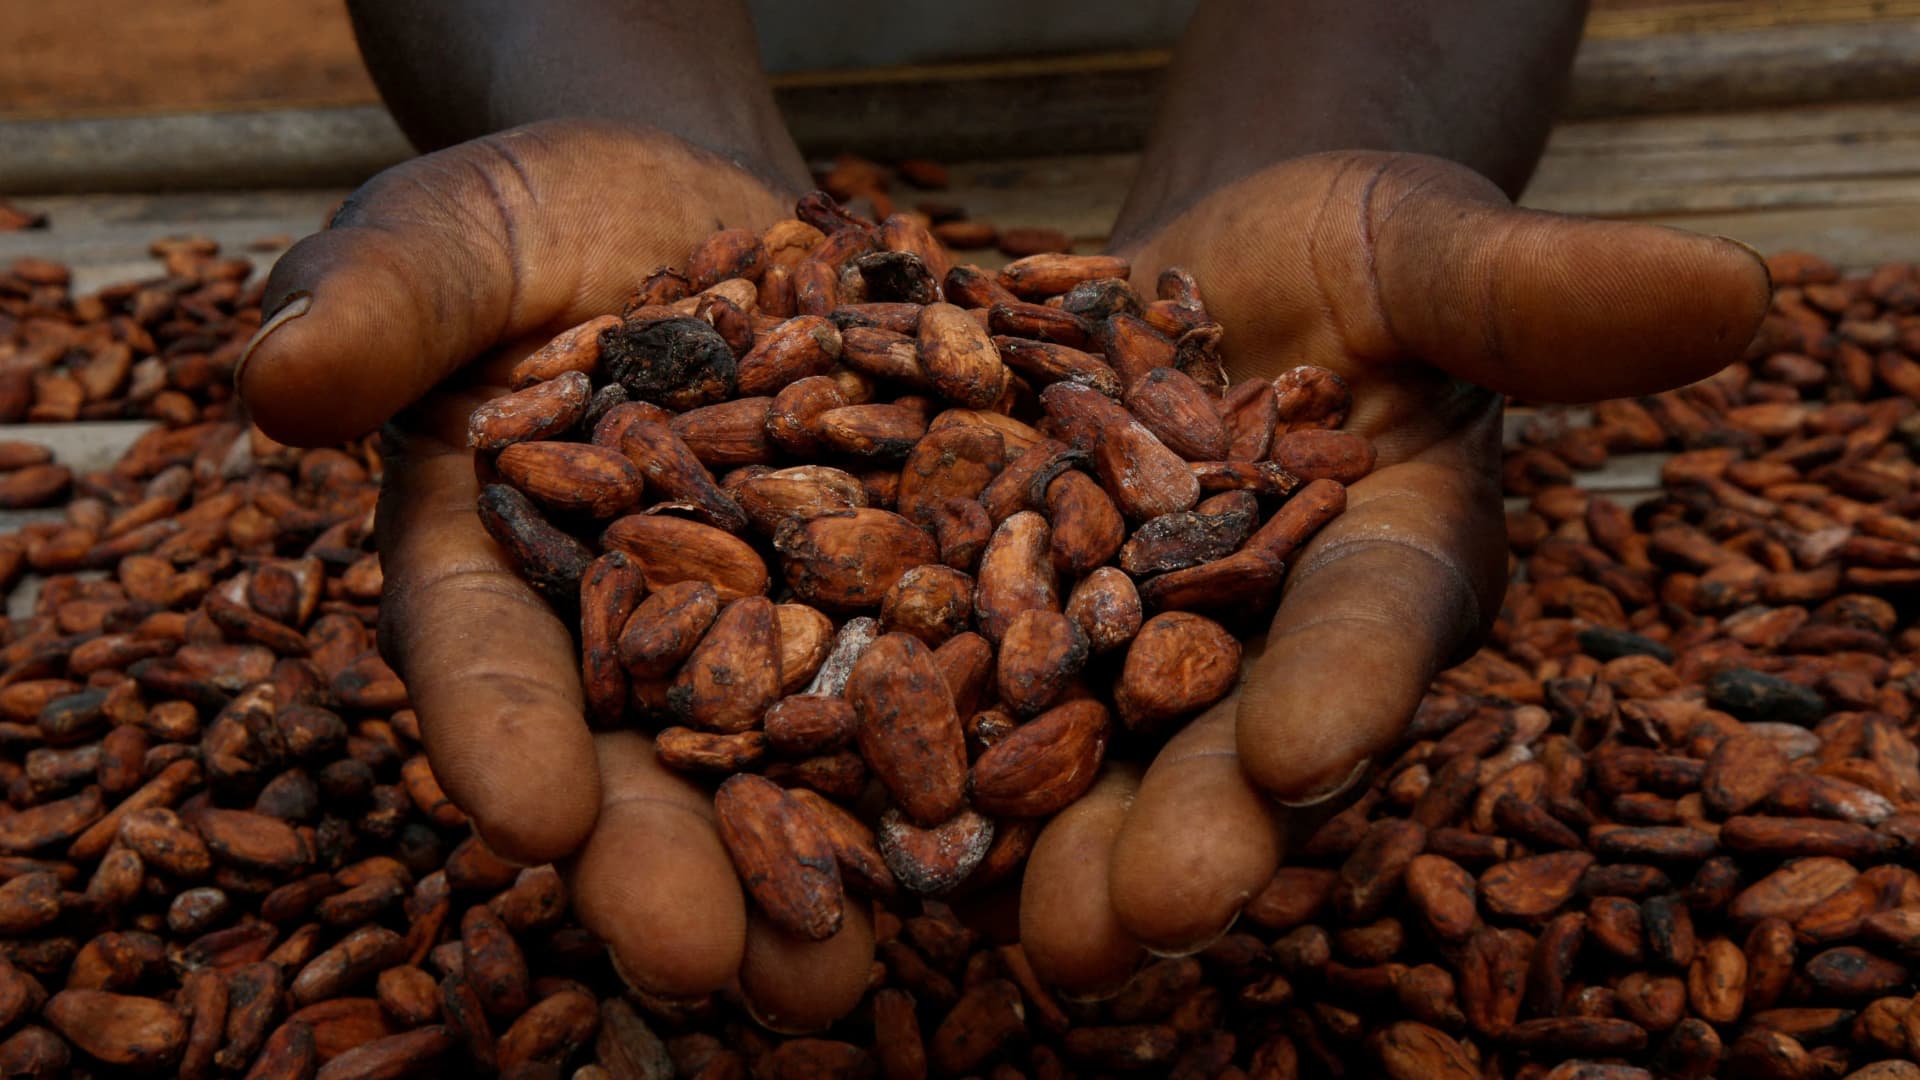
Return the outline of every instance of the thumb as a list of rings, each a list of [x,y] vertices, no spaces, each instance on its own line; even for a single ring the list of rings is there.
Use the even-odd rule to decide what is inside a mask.
[[[765,224],[780,216],[779,200],[739,170],[661,135],[610,124],[560,121],[513,129],[408,161],[375,177],[349,199],[326,230],[300,241],[279,260],[269,277],[263,309],[269,313],[240,363],[235,382],[254,419],[271,437],[298,445],[328,445],[374,430],[465,363],[494,347],[612,311],[640,277],[662,264],[679,262],[713,228]],[[698,210],[682,194],[700,191]]]
[[[1433,159],[1403,158],[1385,168],[1371,210],[1375,225],[1374,290],[1388,338],[1402,355],[1419,358],[1470,382],[1526,400],[1565,403],[1653,393],[1702,379],[1741,357],[1767,312],[1772,284],[1759,254],[1737,242],[1658,226],[1586,219],[1513,207],[1492,184],[1467,171]]]

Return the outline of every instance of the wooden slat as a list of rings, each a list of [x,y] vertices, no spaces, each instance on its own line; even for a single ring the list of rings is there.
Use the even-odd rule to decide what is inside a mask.
[[[1703,115],[1650,117],[1567,124],[1555,129],[1525,201],[1540,208],[1600,216],[1657,220],[1855,207],[1892,226],[1904,244],[1912,233],[1901,220],[1900,207],[1920,208],[1920,100]]]
[[[1907,137],[1920,130],[1920,95],[1843,105],[1810,103],[1805,106],[1751,111],[1719,111],[1698,114],[1672,113],[1562,123],[1553,133],[1552,146],[1559,152],[1603,152],[1616,149],[1684,149],[1702,144],[1755,145],[1794,143],[1815,138],[1845,138],[1852,144],[1873,133]]]
[[[139,437],[154,428],[154,422],[138,420],[56,423],[0,424],[0,439],[31,441],[45,446],[52,452],[54,461],[67,465],[79,473],[110,468]]]
[[[355,107],[0,122],[0,194],[351,186],[412,155],[412,149],[384,107]]]
[[[1658,488],[1640,489],[1599,492],[1607,499],[1618,504],[1626,509],[1631,510],[1643,503],[1660,498],[1664,491]],[[1530,500],[1523,497],[1506,497],[1503,501],[1504,510],[1511,513],[1526,510],[1530,504]],[[1583,486],[1576,475],[1575,487]]]
[[[1538,187],[1526,194],[1526,204],[1541,209],[1599,217],[1662,221],[1677,215],[1750,214],[1813,208],[1849,208],[1920,207],[1920,186],[1912,176],[1854,180],[1812,180],[1796,183],[1760,181],[1706,182],[1694,184],[1652,182],[1608,188],[1583,185],[1575,190]]]
[[[966,207],[970,216],[1004,226],[1042,226],[1062,229],[1079,241],[1091,244],[1102,243],[1133,181],[1139,162],[1138,154],[1126,153],[962,163],[951,168],[952,188],[934,196]]]
[[[1819,253],[1846,269],[1864,269],[1887,262],[1912,262],[1920,252],[1920,211],[1911,202],[1898,205],[1792,208],[1729,214],[1684,214],[1657,218],[1660,223],[1699,232],[1736,238],[1763,251],[1797,250]]]
[[[8,63],[0,66],[0,110],[15,116],[75,116],[80,114],[357,105],[377,103],[376,91],[361,62],[344,5],[335,0],[62,0],[11,5],[7,13]],[[1887,22],[1920,17],[1920,0],[1597,0],[1587,22],[1586,36],[1595,41],[1632,40],[1680,34]],[[763,34],[779,34],[785,13],[772,3],[762,3]],[[1026,52],[1034,52],[1033,36],[1010,24],[1001,32]],[[906,46],[917,52],[936,56],[943,42],[931,40]],[[1072,43],[1046,40],[1039,51],[1070,47]],[[793,18],[819,18],[815,12],[796,6]],[[1135,46],[1165,47],[1164,40],[1139,40]],[[1140,19],[1143,29],[1162,20]]]
[[[250,258],[262,270],[268,269],[287,242],[314,231],[346,193],[342,188],[293,191],[186,193],[150,195],[60,196],[22,201],[49,216],[51,229],[0,234],[0,264],[25,255],[48,257],[69,264],[73,271],[73,291],[84,294],[108,284],[154,277],[163,269],[147,250],[153,240],[170,235],[190,234],[214,238],[226,253]]]
[[[1661,485],[1661,469],[1671,455],[1663,452],[1614,455],[1609,458],[1605,466],[1598,470],[1576,473],[1577,485],[1589,491],[1610,493],[1658,489]]]
[[[1882,22],[1789,26],[1706,34],[1679,33],[1629,39],[1589,38],[1579,49],[1564,115],[1577,119],[1701,110],[1741,109],[1905,97],[1920,92],[1920,18]]]
[[[90,112],[144,110],[193,111],[268,106],[286,108],[318,103],[369,104],[379,99],[360,59],[344,4],[337,0],[140,0],[30,0],[6,5],[5,30],[7,60],[0,67],[0,109],[17,116],[75,116]]]
[[[1167,57],[1165,49],[1023,60],[917,65],[855,72],[809,72],[777,79],[776,96],[797,139],[808,153],[856,152],[883,160],[925,155],[946,160],[1020,157],[1038,153],[1098,153],[1132,149],[1144,140]],[[0,193],[354,183],[411,152],[390,117],[378,106],[356,103],[345,107],[55,121],[28,119],[0,122]],[[1793,23],[1722,33],[1588,38],[1576,57],[1566,115],[1578,119],[1709,109],[1723,110],[1920,96],[1920,17],[1868,22]]]
[[[1560,426],[1577,426],[1592,423],[1592,410],[1585,406],[1546,406],[1508,405],[1503,414],[1503,442],[1509,445],[1518,444],[1528,425],[1536,421],[1553,425],[1556,431]]]
[[[781,106],[802,148],[850,150],[883,159],[917,156],[960,158],[1019,156],[1041,146],[1060,153],[1091,153],[1130,148],[1145,140],[1166,53],[1147,51],[1050,61],[925,65],[866,72],[790,76],[776,86]],[[1674,33],[1648,37],[1595,37],[1584,41],[1575,61],[1564,114],[1573,119],[1895,98],[1920,95],[1920,17],[1890,21],[1790,24],[1712,34]]]
[[[54,461],[68,466],[79,473],[110,468],[140,436],[153,429],[155,422],[140,420],[116,420],[61,423],[0,424],[0,440],[24,440],[45,446],[52,452]],[[0,528],[16,528],[16,520],[6,515],[13,513],[34,515],[42,511],[0,511]]]
[[[1698,33],[1840,23],[1869,23],[1920,17],[1920,0],[1626,0],[1598,0],[1590,13],[1584,32],[1589,39],[1628,39],[1680,33]]]
[[[18,439],[40,443],[52,451],[54,460],[80,472],[110,468],[140,436],[156,426],[150,421],[131,420],[64,423],[0,424],[0,439]],[[28,573],[5,594],[5,614],[15,619],[30,616],[44,580],[38,573]],[[0,512],[0,532],[12,531],[32,522],[61,521],[65,513],[60,507]],[[78,576],[94,579],[105,575],[102,571],[82,571]]]

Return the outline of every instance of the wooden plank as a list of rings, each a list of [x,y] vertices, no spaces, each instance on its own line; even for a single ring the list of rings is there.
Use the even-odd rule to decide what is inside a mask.
[[[1584,30],[1589,39],[1636,38],[1678,33],[1704,33],[1804,25],[1874,22],[1920,17],[1920,0],[1623,0],[1596,0]]]
[[[1872,132],[1906,136],[1920,129],[1920,95],[1851,103],[1812,103],[1790,108],[1692,113],[1681,112],[1563,122],[1554,129],[1550,145],[1559,152],[1601,152],[1620,149],[1666,148],[1680,149],[1704,143],[1758,145],[1795,142],[1818,137],[1855,137]]]
[[[0,425],[0,439],[18,439],[40,443],[53,451],[54,460],[81,472],[110,468],[138,438],[156,425],[151,421],[131,420]],[[4,595],[6,615],[17,620],[31,615],[44,579],[38,574],[28,573]],[[30,523],[64,520],[65,513],[60,507],[0,512],[0,531],[12,531]],[[102,571],[81,572],[83,579],[105,576]]]
[[[373,105],[379,98],[359,58],[345,6],[334,0],[190,0],[61,0],[57,3],[17,3],[8,10],[9,63],[0,68],[0,109],[16,116],[72,116],[92,112],[175,112],[238,108]],[[1597,0],[1585,31],[1589,40],[1628,40],[1676,34],[1885,22],[1920,17],[1920,0]],[[1085,29],[1063,12],[1024,22],[990,7],[976,16],[1001,43],[997,49],[1035,54],[1085,48]],[[796,21],[848,16],[809,5],[783,6],[775,0],[759,0],[751,6],[777,70]],[[1102,40],[1124,47],[1162,48],[1192,0],[1176,0],[1158,17],[1133,14],[1124,33],[1113,28],[1122,18],[1106,19]],[[932,27],[918,40],[902,41],[913,29],[889,21],[885,42],[836,41],[839,51],[876,57],[880,47],[930,58],[963,46]],[[964,46],[982,54],[996,51],[970,39]]]
[[[54,460],[81,473],[110,468],[133,444],[139,437],[155,427],[155,422],[143,420],[61,422],[0,425],[0,439],[29,441],[45,446],[52,452]]]
[[[54,523],[64,521],[66,514],[64,508],[55,507],[32,509],[21,509],[0,511],[0,532],[11,532],[31,524]]]
[[[859,73],[818,73],[777,82],[777,97],[802,148],[848,150],[886,160],[914,155],[956,158],[1018,156],[1043,146],[1056,152],[1093,153],[1139,146],[1151,116],[1165,54],[1151,51],[1073,58],[1069,67],[1050,61],[912,66]],[[1575,119],[1707,109],[1750,109],[1798,103],[1871,100],[1920,95],[1920,17],[1871,23],[1791,24],[1723,33],[1587,39],[1576,57],[1564,114]]]
[[[1907,175],[1920,170],[1920,129],[1905,131],[1876,126],[1867,121],[1832,134],[1745,139],[1708,137],[1692,144],[1659,146],[1596,143],[1588,146],[1551,145],[1538,179],[1565,185],[1615,186],[1624,176],[1655,183],[1833,179]],[[1757,126],[1766,123],[1765,114],[1743,114]]]
[[[967,207],[968,216],[1004,227],[1037,226],[1062,229],[1081,243],[1102,244],[1132,184],[1139,162],[1139,154],[1100,154],[963,163],[950,167],[951,189],[931,194],[933,198]]]
[[[1587,39],[1580,47],[1563,116],[1577,119],[1699,110],[1746,109],[1798,104],[1908,97],[1920,92],[1920,18],[1872,23],[1790,26],[1707,34],[1670,34],[1634,39]]]
[[[1905,176],[1920,172],[1920,135],[1881,139],[1864,137],[1843,153],[1841,140],[1822,140],[1768,147],[1706,145],[1687,150],[1624,150],[1611,154],[1573,154],[1542,160],[1541,181],[1559,186],[1616,186],[1619,180],[1634,176],[1651,183],[1724,183],[1734,181],[1825,181],[1843,178]]]
[[[36,573],[26,573],[5,596],[5,614],[12,619],[25,619],[32,616],[45,578]],[[109,571],[99,570],[82,570],[73,572],[72,576],[83,581],[101,580],[107,577]]]
[[[853,72],[805,72],[776,80],[776,95],[796,138],[808,153],[854,152],[885,160],[919,155],[951,160],[1018,157],[1038,153],[1103,153],[1135,148],[1144,140],[1167,57],[1166,50],[1137,50],[1041,59],[918,65]],[[52,121],[27,119],[0,123],[0,193],[352,184],[411,153],[406,142],[382,107],[359,106]],[[1706,109],[1756,109],[1801,103],[1920,97],[1920,18],[1885,21],[1779,25],[1737,32],[1588,39],[1576,57],[1566,114],[1575,119]]]
[[[1672,455],[1664,452],[1620,454],[1611,456],[1604,467],[1598,470],[1576,473],[1577,485],[1586,490],[1607,493],[1658,489],[1661,485],[1661,469]]]
[[[72,291],[81,295],[106,285],[155,277],[164,273],[161,264],[148,253],[150,243],[164,236],[191,234],[215,239],[226,253],[251,259],[260,273],[269,269],[288,243],[315,230],[346,192],[338,188],[302,191],[282,191],[132,195],[65,196],[20,200],[49,216],[50,229],[0,234],[0,264],[28,254],[66,263],[73,271]]]
[[[925,156],[954,160],[1018,156],[1037,152],[1096,153],[1135,148],[1143,144],[1165,71],[1163,54],[1144,66],[1134,53],[1101,65],[1086,65],[1071,73],[1030,72],[1003,78],[979,66],[927,66],[889,78],[850,85],[826,83],[777,86],[775,94],[795,140],[807,153],[848,151],[883,160]]]
[[[1848,270],[1866,269],[1883,263],[1913,261],[1920,252],[1920,209],[1910,202],[1897,205],[1795,208],[1724,214],[1684,214],[1647,218],[1660,223],[1704,233],[1733,237],[1766,252],[1793,250],[1815,252]]]
[[[1824,206],[1889,206],[1920,201],[1920,99],[1898,102],[1832,105],[1702,116],[1670,116],[1564,124],[1555,130],[1525,200],[1541,208],[1616,217],[1652,217]]]
[[[53,194],[77,192],[351,186],[412,154],[412,149],[383,107],[359,107],[0,122],[0,194]]]
[[[1592,410],[1585,406],[1552,406],[1514,405],[1509,404],[1503,412],[1503,443],[1510,446],[1518,444],[1529,425],[1536,422],[1562,428],[1590,424],[1592,420]]]
[[[196,111],[270,104],[283,107],[319,102],[369,104],[378,97],[360,59],[344,4],[334,0],[59,0],[45,3],[12,3],[6,9],[7,63],[0,66],[0,108],[17,115],[72,115],[99,110],[155,109]]]
[[[67,233],[93,233],[133,226],[180,228],[187,222],[196,227],[246,229],[285,226],[297,235],[321,226],[347,193],[347,189],[304,185],[294,188],[111,195],[41,196],[30,200],[55,218],[55,227]]]
[[[1629,510],[1642,504],[1660,498],[1664,493],[1663,489],[1653,488],[1604,492],[1599,494]],[[1503,499],[1503,508],[1506,512],[1513,513],[1523,511],[1529,508],[1530,502],[1529,498],[1508,496]],[[1582,486],[1576,475],[1575,487]]]
[[[1573,472],[1572,486],[1610,500],[1628,509],[1661,497],[1666,492],[1660,480],[1660,470],[1672,455],[1664,452],[1614,456],[1601,470]],[[1529,509],[1531,499],[1524,496],[1504,496],[1503,509],[1511,514]],[[1513,445],[1513,428],[1508,428],[1507,445]]]
[[[1657,220],[1676,214],[1692,215],[1763,212],[1821,207],[1879,207],[1920,204],[1920,173],[1882,179],[1791,182],[1767,181],[1687,184],[1673,183],[1624,184],[1611,187],[1582,184],[1573,189],[1542,184],[1529,189],[1523,202],[1534,208],[1606,218]]]

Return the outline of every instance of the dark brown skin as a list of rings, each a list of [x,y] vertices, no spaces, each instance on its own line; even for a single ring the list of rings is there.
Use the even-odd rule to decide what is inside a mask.
[[[1509,196],[1517,196],[1538,162],[1586,18],[1587,0],[1477,0],[1462,4],[1405,4],[1382,0],[1285,0],[1210,0],[1199,4],[1179,46],[1138,178],[1112,234],[1117,245],[1131,246],[1212,192],[1290,157],[1336,149],[1430,154],[1464,164],[1490,179]]]
[[[441,149],[534,121],[565,117],[639,121],[733,162],[770,184],[805,184],[806,168],[784,127],[762,68],[745,0],[579,0],[534,5],[504,0],[421,0],[400,5],[374,0],[349,0],[348,6],[363,57],[389,107],[408,136],[422,151]]]
[[[1159,125],[1115,234],[1141,288],[1172,264],[1193,272],[1212,316],[1230,329],[1223,343],[1235,379],[1309,362],[1340,372],[1354,391],[1350,428],[1375,439],[1380,467],[1348,492],[1348,508],[1292,561],[1281,608],[1264,642],[1250,644],[1240,691],[1173,738],[1136,787],[1105,783],[1088,796],[1128,807],[1108,857],[1109,891],[1120,925],[1157,953],[1196,950],[1226,931],[1244,900],[1264,886],[1296,833],[1395,743],[1434,673],[1475,649],[1505,590],[1505,548],[1499,482],[1500,391],[1536,400],[1585,400],[1650,392],[1702,378],[1740,356],[1766,309],[1770,284],[1758,256],[1734,243],[1648,226],[1583,221],[1509,206],[1537,158],[1586,5],[1499,0],[1463,5],[1352,4],[1331,0],[1203,3],[1179,52]],[[1042,973],[1068,984],[1121,946],[1095,926],[1068,921],[1044,926],[1062,937],[1034,956],[1076,957]],[[1030,863],[1026,894],[1043,896],[1052,867]]]
[[[1307,362],[1339,370],[1355,394],[1350,426],[1376,440],[1382,467],[1350,491],[1348,510],[1296,557],[1272,633],[1248,647],[1243,689],[1177,734],[1143,777],[1115,771],[1054,827],[1082,833],[1038,846],[1023,885],[1029,901],[1083,892],[1071,883],[1105,877],[1114,920],[1052,917],[1059,904],[1030,902],[1022,924],[1036,968],[1071,993],[1099,993],[1144,952],[1193,950],[1219,934],[1284,856],[1286,836],[1325,809],[1286,810],[1327,797],[1395,741],[1434,670],[1469,653],[1500,600],[1505,558],[1498,481],[1499,390],[1550,401],[1645,393],[1695,380],[1739,356],[1764,311],[1769,284],[1758,258],[1734,244],[1665,230],[1514,211],[1507,202],[1533,168],[1585,11],[1580,0],[1489,0],[1433,6],[1374,0],[1209,0],[1182,42],[1140,181],[1113,232],[1146,295],[1163,266],[1185,265],[1199,281],[1238,378]],[[761,1013],[796,1031],[859,999],[872,945],[863,923],[822,944],[783,943],[780,964],[810,979],[753,977],[766,949],[714,830],[708,796],[660,767],[642,735],[587,733],[570,636],[480,528],[464,420],[475,403],[502,390],[510,365],[559,330],[617,307],[631,284],[721,227],[759,228],[789,213],[805,171],[772,110],[742,5],[605,0],[520,6],[436,3],[354,6],[364,52],[397,115],[423,147],[474,139],[390,170],[358,193],[329,231],[303,241],[274,268],[266,308],[300,313],[271,321],[242,367],[240,389],[264,430],[290,443],[329,444],[399,416],[382,517],[384,647],[411,684],[436,774],[496,848],[525,862],[565,859],[581,918],[610,941],[625,976],[655,992],[694,994],[743,981]]]

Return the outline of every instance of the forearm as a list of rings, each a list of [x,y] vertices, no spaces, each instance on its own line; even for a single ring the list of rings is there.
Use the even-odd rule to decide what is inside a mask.
[[[1513,196],[1523,187],[1541,152],[1584,22],[1587,0],[1448,0],[1437,4],[1398,0],[1202,0],[1177,51],[1138,180],[1115,229],[1116,239],[1136,238],[1221,186],[1289,157],[1326,150],[1357,149],[1417,152],[1448,158],[1486,175]]]
[[[803,185],[807,171],[778,113],[758,56],[753,28],[744,0],[573,0],[533,3],[517,0],[348,0],[362,55],[391,111],[416,146],[427,151],[532,121],[565,117],[587,117],[641,121],[722,155],[768,177]]]

